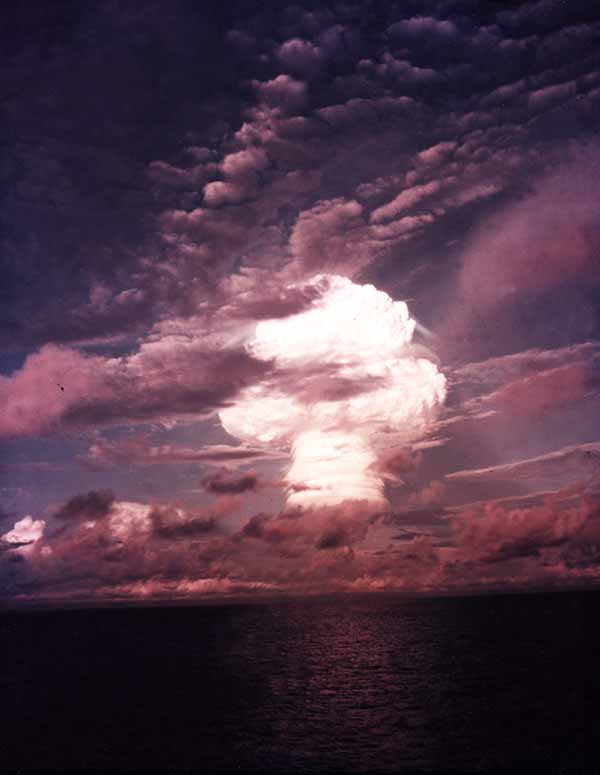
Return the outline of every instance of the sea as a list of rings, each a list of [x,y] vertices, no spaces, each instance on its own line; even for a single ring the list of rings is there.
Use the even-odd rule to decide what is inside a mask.
[[[390,596],[349,597],[171,607],[4,611],[0,616],[0,771],[266,772],[463,773],[477,772],[574,773],[600,772],[600,638],[597,623],[600,591],[563,592],[410,599]]]

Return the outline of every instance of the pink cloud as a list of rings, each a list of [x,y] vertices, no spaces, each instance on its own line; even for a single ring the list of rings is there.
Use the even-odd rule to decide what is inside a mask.
[[[320,67],[323,61],[323,53],[319,48],[309,41],[299,38],[292,38],[281,45],[277,51],[277,57],[280,63],[292,71],[309,75],[315,73]]]
[[[332,268],[343,261],[347,268],[350,255],[356,263],[366,259],[365,250],[369,251],[365,241],[363,207],[355,200],[336,199],[320,201],[313,207],[300,213],[289,239],[289,245],[292,255],[306,268],[327,266]]]
[[[596,362],[600,354],[600,345],[596,342],[584,342],[570,346],[544,350],[540,349],[532,349],[488,359],[478,362],[465,364],[454,370],[454,377],[458,383],[474,382],[482,388],[497,388],[510,382],[577,363]]]
[[[480,469],[467,469],[446,474],[446,481],[485,481],[490,482],[496,480],[512,482],[527,482],[536,479],[553,479],[562,483],[566,481],[575,482],[586,480],[593,482],[600,472],[600,443],[572,445],[540,455]]]
[[[566,506],[562,501],[566,493],[562,492],[546,498],[542,505],[525,508],[512,508],[499,504],[484,505],[480,508],[468,509],[452,520],[452,527],[459,546],[471,558],[491,562],[526,556],[535,556],[545,548],[560,546],[575,538],[588,522],[596,519],[599,504],[582,499],[576,505]]]
[[[417,154],[417,160],[422,164],[429,167],[437,166],[447,159],[447,157],[457,148],[458,143],[454,141],[443,141],[422,151]]]
[[[319,117],[333,127],[338,129],[362,122],[371,122],[375,120],[377,116],[376,105],[374,101],[360,98],[354,98],[342,104],[328,106],[320,109],[316,112]]]
[[[217,164],[199,164],[191,168],[180,168],[163,161],[154,161],[149,165],[148,174],[152,180],[163,185],[176,188],[198,188],[217,173]]]
[[[204,204],[210,207],[217,207],[227,204],[238,204],[242,202],[251,195],[252,189],[240,184],[220,181],[214,181],[204,186]]]
[[[115,501],[114,494],[110,491],[105,490],[101,491],[91,491],[85,494],[78,495],[72,498],[68,501],[55,512],[54,517],[58,519],[69,521],[76,519],[89,520],[96,520],[105,517],[110,513]]]
[[[149,519],[152,524],[153,537],[161,540],[180,541],[199,539],[205,539],[218,529],[219,520],[232,514],[240,506],[240,502],[236,495],[240,493],[231,491],[218,492],[219,497],[208,506],[200,509],[196,509],[189,512],[173,506],[156,506],[149,512]]]
[[[228,204],[238,204],[256,194],[258,181],[257,174],[268,166],[269,160],[264,150],[260,148],[253,147],[230,153],[224,157],[219,167],[225,176],[226,181],[215,181],[208,183],[204,186],[204,204],[209,207],[218,207]]]
[[[392,239],[399,236],[408,235],[429,224],[434,222],[435,216],[429,212],[421,215],[407,216],[383,225],[376,225],[372,227],[372,234],[376,239],[381,240]]]
[[[285,511],[274,517],[269,515],[259,515],[250,519],[240,533],[236,536],[236,540],[253,540],[277,545],[280,551],[291,556],[309,552],[315,549],[319,551],[338,548],[344,546],[348,547],[364,539],[374,518],[378,516],[378,510],[370,503],[358,501],[348,501],[342,506],[324,506],[312,508],[305,511],[294,509]]]
[[[561,102],[575,95],[577,91],[577,87],[575,81],[570,81],[565,83],[548,86],[538,90],[531,92],[528,99],[529,107],[535,111],[544,110]]]
[[[261,480],[254,470],[239,474],[233,474],[225,469],[208,475],[201,482],[208,492],[217,495],[233,495],[252,491],[256,491],[261,484]]]
[[[598,248],[597,213],[594,204],[599,185],[587,152],[582,152],[551,174],[537,181],[534,192],[517,203],[510,204],[483,224],[466,245],[455,303],[449,306],[449,317],[444,326],[456,339],[462,329],[472,327],[481,315],[490,315],[500,304],[525,295],[540,294],[546,290],[587,273],[588,281],[600,277],[593,262]]]
[[[223,520],[241,506],[237,497],[221,496],[204,508],[187,511],[175,505],[114,502],[108,519],[70,519],[68,528],[37,540],[29,549],[18,569],[22,583],[49,598],[118,598],[122,595],[175,598],[271,589],[283,593],[392,589],[422,591],[502,585],[527,584],[532,580],[577,579],[595,563],[594,545],[600,540],[599,503],[576,487],[550,495],[539,505],[518,508],[499,502],[470,507],[450,519],[455,546],[437,547],[433,536],[408,537],[400,543],[375,551],[364,546],[372,527],[386,516],[363,502],[347,502],[344,506],[289,510],[276,514],[258,514],[246,520],[240,529],[227,534]]]
[[[195,462],[234,467],[247,464],[262,459],[269,459],[274,457],[264,450],[245,446],[215,445],[208,445],[199,449],[169,444],[153,445],[144,435],[117,441],[111,441],[100,439],[92,444],[87,451],[78,458],[83,464],[92,468],[103,468],[125,463],[129,465],[153,465],[176,464],[184,462]]]
[[[188,326],[186,338],[169,332],[166,325],[157,329],[132,355],[120,358],[83,355],[72,349],[48,345],[28,357],[22,367],[10,376],[0,378],[0,436],[36,436],[61,427],[86,427],[102,424],[125,424],[177,418],[199,418],[210,413],[230,399],[245,384],[252,381],[270,369],[269,364],[252,357],[241,348],[214,347],[206,330],[193,335]]]
[[[268,166],[269,161],[266,152],[260,148],[249,148],[226,155],[220,165],[223,172],[228,179],[244,178],[248,175],[264,169]]]
[[[422,200],[438,192],[442,186],[442,182],[436,180],[425,184],[411,187],[404,190],[392,200],[384,205],[380,206],[371,213],[370,217],[371,223],[379,223],[394,218],[405,210],[409,209]]]
[[[527,89],[527,83],[525,79],[521,79],[510,84],[506,84],[497,88],[484,97],[481,102],[482,106],[487,107],[492,105],[503,104],[513,99]]]
[[[347,504],[344,509],[316,509],[306,513],[298,511],[272,515],[258,515],[250,519],[242,530],[226,536],[220,527],[221,521],[239,507],[239,499],[229,496],[220,496],[207,507],[189,511],[170,505],[150,506],[138,503],[113,502],[108,518],[91,520],[85,508],[80,519],[72,518],[68,527],[31,548],[21,569],[30,586],[41,588],[48,597],[118,597],[123,584],[134,584],[139,591],[143,588],[179,596],[173,585],[182,585],[179,591],[189,597],[231,587],[253,589],[264,587],[285,589],[304,588],[325,589],[337,586],[336,572],[341,558],[352,559],[351,545],[364,537],[374,516],[368,504]],[[222,584],[211,585],[214,579],[220,579]],[[318,559],[321,552],[329,559]],[[350,562],[348,573],[355,573]]]
[[[244,267],[240,274],[235,274],[223,279],[220,286],[227,300],[220,309],[228,319],[255,320],[282,318],[299,313],[309,308],[320,296],[319,290],[314,284],[298,285],[291,287],[282,286],[281,277],[270,271],[254,267]]]
[[[32,544],[38,541],[43,535],[46,524],[45,520],[34,520],[31,516],[27,516],[16,522],[11,530],[0,536],[0,540],[6,544],[19,546]]]
[[[440,20],[433,17],[423,16],[417,16],[406,20],[392,24],[388,29],[388,33],[394,36],[402,34],[413,36],[429,36],[433,34],[438,36],[450,38],[458,35],[458,30],[456,26],[452,21],[446,20]]]
[[[451,194],[442,200],[441,205],[445,208],[451,208],[460,207],[470,203],[485,199],[498,193],[503,190],[503,183],[499,181],[494,181],[490,182],[480,183],[463,187],[459,187]]]
[[[109,398],[113,394],[104,375],[105,360],[99,357],[85,356],[74,350],[49,344],[26,358],[22,368],[9,377],[0,377],[0,436],[34,435],[46,432],[57,425],[68,411],[76,406],[84,404],[93,397],[97,400]]]
[[[380,455],[376,464],[376,468],[379,474],[387,481],[397,485],[404,483],[406,479],[413,477],[417,470],[422,460],[422,455],[403,448],[400,449],[396,448],[387,451]]]
[[[425,507],[434,505],[438,505],[442,502],[443,498],[446,493],[447,486],[444,482],[437,480],[432,482],[421,490],[409,496],[409,502],[411,506],[418,507]]]
[[[278,107],[287,113],[295,112],[303,109],[307,102],[307,93],[306,84],[285,74],[281,74],[271,80],[263,82],[255,81],[253,83],[261,100],[274,107]]]
[[[524,377],[507,384],[486,399],[505,412],[516,416],[523,415],[530,418],[539,418],[548,411],[558,409],[582,398],[588,389],[588,365],[582,361]]]
[[[434,69],[415,66],[409,61],[405,59],[398,59],[388,52],[384,52],[378,65],[370,60],[363,59],[359,64],[359,68],[363,71],[369,73],[374,73],[381,77],[388,77],[400,82],[416,83],[429,82],[436,80],[440,76]]]

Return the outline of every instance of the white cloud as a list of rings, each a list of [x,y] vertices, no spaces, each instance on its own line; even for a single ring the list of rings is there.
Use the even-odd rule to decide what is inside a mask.
[[[382,479],[375,466],[379,447],[394,442],[409,442],[423,437],[436,409],[445,399],[445,379],[431,360],[414,357],[409,348],[415,325],[404,302],[393,301],[389,296],[370,285],[360,286],[341,276],[316,276],[313,282],[328,289],[307,311],[278,320],[263,321],[256,326],[256,333],[248,347],[254,357],[275,361],[283,378],[257,384],[245,390],[234,404],[218,413],[227,432],[244,440],[292,448],[293,463],[286,476],[291,490],[288,502],[304,505],[331,503],[352,499],[384,502]]]
[[[29,515],[16,522],[12,529],[0,537],[1,540],[9,544],[31,544],[36,542],[42,537],[46,524],[44,520],[35,520]]]

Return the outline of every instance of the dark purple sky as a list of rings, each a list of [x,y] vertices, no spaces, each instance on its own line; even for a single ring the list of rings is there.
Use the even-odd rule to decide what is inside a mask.
[[[0,306],[0,584],[11,600],[108,599],[383,589],[426,591],[596,583],[600,573],[600,264],[600,12],[587,0],[485,3],[466,0],[279,4],[174,2],[30,3],[7,12],[3,28],[2,233]],[[275,390],[306,407],[373,392],[373,380],[346,380],[337,361],[302,359],[290,344],[289,362],[259,357],[248,346],[257,321],[284,320],[313,310],[323,290],[310,282],[317,274],[338,275],[405,301],[418,326],[411,353],[434,361],[447,380],[447,401],[416,440],[379,455],[376,466],[390,506],[382,512],[356,500],[310,509],[284,507],[289,451],[271,443],[243,441],[225,432],[217,414],[251,390]],[[260,422],[278,426],[266,408]]]

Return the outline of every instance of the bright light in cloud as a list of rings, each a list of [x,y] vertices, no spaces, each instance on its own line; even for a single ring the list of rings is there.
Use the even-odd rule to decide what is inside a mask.
[[[382,499],[380,479],[374,469],[377,461],[375,453],[365,441],[361,433],[328,430],[324,432],[312,429],[298,434],[292,445],[293,462],[286,477],[292,486],[289,502],[307,505],[337,502],[341,499],[355,499],[378,501]]]
[[[235,437],[291,450],[293,461],[287,475],[288,504],[306,506],[331,504],[353,499],[384,503],[382,478],[377,466],[380,450],[393,444],[407,444],[423,436],[446,394],[446,379],[431,360],[417,356],[410,346],[416,325],[404,302],[394,300],[371,285],[360,286],[341,276],[318,275],[311,283],[322,289],[322,296],[307,311],[282,319],[259,322],[248,348],[253,356],[276,361],[276,378],[245,389],[236,403],[219,413],[224,428]]]
[[[42,537],[46,524],[44,520],[35,520],[30,516],[25,516],[24,518],[16,522],[11,530],[0,537],[0,540],[9,544],[17,544],[16,551],[27,554],[33,544]]]

